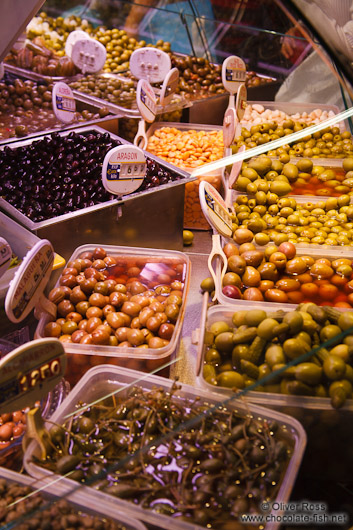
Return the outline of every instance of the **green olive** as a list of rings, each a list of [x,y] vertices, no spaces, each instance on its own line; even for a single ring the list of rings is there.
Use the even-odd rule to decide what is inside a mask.
[[[229,371],[225,371],[221,373],[217,376],[217,381],[219,385],[219,386],[223,386],[229,388],[237,388],[241,389],[244,388],[244,380],[242,375],[237,372],[230,370]]]

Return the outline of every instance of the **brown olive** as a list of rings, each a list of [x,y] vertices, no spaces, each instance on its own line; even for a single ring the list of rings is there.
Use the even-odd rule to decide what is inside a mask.
[[[165,343],[164,340],[159,337],[153,337],[148,340],[148,347],[154,349],[156,349],[164,347]]]
[[[103,315],[103,311],[100,307],[96,306],[91,306],[87,309],[85,317],[88,319],[95,317],[102,319]]]
[[[93,278],[98,281],[100,281],[105,278],[103,278],[101,273],[96,269],[92,267],[89,267],[84,270],[84,274],[86,278]]]
[[[93,292],[95,284],[97,283],[97,280],[95,278],[91,277],[89,278],[87,278],[81,283],[80,284],[81,289],[84,293],[89,294]]]
[[[142,293],[148,289],[141,283],[142,282],[136,280],[129,283],[127,289],[134,295]]]
[[[82,315],[83,316],[85,316],[87,311],[90,306],[89,302],[87,301],[81,301],[83,302],[78,302],[76,305],[76,311]]]
[[[148,306],[143,308],[142,309],[140,312],[138,317],[141,324],[141,325],[145,326],[148,319],[154,315],[156,313],[150,308],[152,307]]]
[[[79,302],[86,301],[87,299],[86,295],[82,290],[80,286],[74,286],[70,295],[70,301],[74,304],[78,304]]]
[[[179,315],[180,309],[179,305],[171,303],[172,304],[168,304],[165,309],[165,313],[169,321],[170,320],[172,322],[176,322],[177,319]]]
[[[127,340],[134,346],[138,346],[144,343],[145,342],[145,338],[143,332],[139,329],[128,329],[127,334]]]
[[[115,258],[111,256],[106,256],[103,260],[108,268],[109,267],[116,265],[117,261],[116,258]]]
[[[100,281],[102,282],[97,282],[94,287],[94,292],[99,293],[103,295],[108,295],[109,293],[109,291],[108,286],[106,282]]]
[[[109,338],[111,333],[111,329],[109,326],[99,325],[101,326],[97,326],[91,333],[92,337],[92,342],[95,344],[108,344],[109,342]]]
[[[123,303],[127,301],[127,295],[123,293],[115,291],[109,295],[109,303],[115,307],[120,307],[124,304]]]
[[[127,341],[127,332],[128,332],[130,328],[123,326],[117,329],[116,328],[115,335],[119,343]]]
[[[86,251],[84,252],[80,255],[80,259],[86,260],[84,259],[92,260],[93,256],[93,253],[90,251]]]
[[[173,334],[175,327],[173,324],[169,323],[162,323],[159,329],[158,333],[159,337],[163,339],[170,340]]]
[[[105,285],[107,286],[108,292],[107,294],[109,294],[114,291],[117,284],[117,282],[115,280],[111,279],[107,280],[104,281]]]
[[[136,277],[136,278],[140,275],[141,271],[139,267],[131,267],[127,269],[126,274],[130,277]]]
[[[78,327],[81,330],[86,330],[88,321],[87,319],[84,319],[79,322]]]
[[[92,266],[95,269],[100,270],[104,270],[106,267],[106,263],[101,259],[97,259],[93,261]]]
[[[124,294],[127,293],[127,289],[126,285],[119,283],[117,284],[116,285],[114,290],[117,292],[120,292]]]
[[[166,304],[177,304],[179,307],[182,303],[182,297],[181,297],[177,295],[173,294],[173,295],[168,296],[166,300]]]
[[[76,343],[80,343],[81,339],[86,335],[87,335],[87,332],[84,330],[78,329],[72,333],[71,338],[72,342]]]
[[[85,329],[88,333],[92,333],[99,325],[102,325],[102,321],[100,318],[96,317],[93,317],[88,319]]]
[[[123,325],[128,326],[131,324],[132,317],[129,315],[121,311],[116,313],[121,316],[124,320],[125,324]]]
[[[73,304],[68,300],[65,299],[60,302],[57,307],[58,314],[63,317],[67,317],[65,316],[76,309],[75,308]]]
[[[138,315],[141,310],[142,309],[140,305],[135,303],[136,302],[125,301],[127,302],[124,302],[121,309],[123,310],[121,311],[132,317],[138,316]]]
[[[110,326],[114,329],[117,329],[124,326],[125,324],[125,320],[121,315],[121,314],[115,312],[111,312],[106,315],[106,320]]]
[[[88,333],[82,337],[80,341],[80,344],[91,344],[93,343],[92,339],[92,335],[89,333]]]
[[[58,304],[63,300],[65,299],[65,294],[64,290],[60,287],[55,287],[49,292],[48,299],[52,302],[56,304]]]
[[[106,304],[103,309],[103,313],[106,318],[109,313],[115,312],[115,308],[114,306],[110,304]]]
[[[89,302],[92,306],[96,306],[100,308],[103,308],[106,304],[106,298],[103,294],[97,293],[93,293],[89,298]]]
[[[153,311],[158,312],[163,312],[164,310],[164,305],[158,301],[156,300],[153,300],[149,306]]]
[[[102,259],[106,258],[106,251],[101,247],[96,247],[91,255],[91,258],[89,259]]]
[[[49,337],[59,337],[61,334],[61,326],[56,322],[50,322],[46,324],[44,328],[44,336]]]
[[[78,325],[75,321],[71,320],[67,320],[63,325],[61,329],[63,334],[67,334],[71,335],[72,333],[78,329]]]
[[[62,276],[70,275],[77,276],[78,274],[78,270],[76,268],[72,267],[66,267],[62,272]]]
[[[66,317],[67,320],[71,320],[77,323],[79,323],[82,319],[83,318],[81,314],[77,312],[73,311],[74,312],[69,313]]]
[[[156,316],[152,316],[147,319],[146,324],[147,329],[148,329],[153,332],[157,332],[158,331],[161,324],[161,323],[160,319]]]

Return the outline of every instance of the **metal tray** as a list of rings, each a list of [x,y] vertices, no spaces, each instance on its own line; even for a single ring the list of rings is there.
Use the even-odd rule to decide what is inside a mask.
[[[47,220],[39,222],[33,222],[6,201],[0,197],[0,209],[39,237],[49,239],[57,252],[67,260],[75,248],[85,243],[113,244],[182,250],[183,246],[182,241],[184,198],[184,187],[187,182],[195,180],[190,174],[169,164],[163,160],[146,152],[147,157],[155,161],[164,168],[179,174],[181,179],[161,186],[102,203]],[[67,135],[74,130],[79,132],[94,131],[102,133],[106,132],[103,128],[96,126],[88,126],[59,132],[60,135]],[[34,138],[38,140],[48,135],[45,134],[19,141],[11,142],[11,148],[20,147],[31,144]],[[111,138],[119,140],[123,144],[129,144],[129,142],[111,133]]]

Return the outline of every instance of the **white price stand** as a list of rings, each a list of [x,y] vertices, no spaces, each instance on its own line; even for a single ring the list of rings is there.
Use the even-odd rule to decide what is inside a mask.
[[[167,74],[165,78],[161,89],[160,96],[160,102],[162,106],[164,106],[170,103],[175,92],[178,86],[179,78],[179,70],[176,68],[172,68]]]
[[[206,181],[201,181],[199,188],[199,197],[202,210],[205,217],[213,230],[212,241],[212,248],[208,260],[208,265],[210,273],[214,281],[215,287],[215,293],[212,301],[219,299],[219,285],[222,285],[222,282],[218,282],[216,276],[212,263],[214,258],[218,256],[222,259],[223,263],[221,274],[221,281],[227,269],[227,259],[221,247],[221,235],[228,238],[232,236],[232,219],[224,199],[212,185]]]
[[[9,286],[5,301],[5,310],[8,317],[12,322],[17,323],[21,322],[35,307],[37,311],[45,310],[55,318],[56,314],[56,306],[44,297],[43,291],[48,283],[52,271],[54,260],[54,252],[51,243],[47,240],[40,240],[27,254],[24,258]]]
[[[237,93],[238,89],[241,84],[245,82],[246,78],[246,66],[244,62],[240,57],[236,56],[230,56],[223,62],[222,67],[222,81],[225,88],[231,95]]]
[[[138,147],[131,145],[122,145],[111,149],[106,155],[104,159],[102,171],[102,182],[105,189],[110,193],[120,196],[132,193],[140,187],[146,174],[146,159],[143,151]]]
[[[9,267],[11,261],[12,255],[12,250],[10,245],[7,241],[7,240],[1,237],[0,238],[0,277],[3,276]]]
[[[12,412],[26,408],[33,405],[45,396],[57,385],[65,374],[66,364],[66,360],[65,351],[62,343],[57,338],[48,338],[31,341],[17,348],[5,356],[0,362],[0,413]]]
[[[80,68],[83,74],[88,73],[94,73],[98,72],[103,68],[106,58],[106,49],[104,45],[95,39],[87,38],[76,40],[73,45],[71,55],[72,60],[77,67]]]
[[[140,147],[141,149],[145,149],[147,145],[146,128],[145,122],[151,123],[154,121],[157,109],[156,97],[152,87],[149,82],[143,79],[140,79],[137,86],[136,95],[137,105],[142,118],[139,122],[137,134],[134,139],[134,145]]]
[[[159,83],[163,81],[171,68],[171,59],[167,53],[157,49],[148,47],[144,47],[134,51],[131,55],[130,60],[130,72],[138,79],[143,79],[147,80],[151,83]]]
[[[71,123],[75,118],[76,106],[76,102],[73,93],[71,89],[66,83],[62,82],[58,82],[54,84],[52,92],[52,101],[53,109],[54,113],[58,120],[66,124]]]
[[[65,52],[67,56],[71,58],[72,56],[72,50],[74,45],[77,41],[86,39],[87,40],[91,38],[88,33],[82,30],[75,30],[69,34],[65,43]]]

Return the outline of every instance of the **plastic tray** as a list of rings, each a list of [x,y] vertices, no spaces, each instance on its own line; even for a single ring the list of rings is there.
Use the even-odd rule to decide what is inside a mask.
[[[139,372],[108,366],[103,366],[90,369],[52,417],[52,421],[62,423],[67,415],[75,409],[78,402],[88,403],[101,398],[114,390],[123,391],[129,386],[137,384],[147,390],[157,387],[168,390],[172,387],[172,382],[162,378],[149,375],[142,379]],[[276,501],[281,502],[286,502],[290,495],[300,464],[306,444],[306,436],[301,424],[288,416],[253,405],[249,405],[241,400],[234,400],[229,407],[237,411],[245,416],[250,414],[263,419],[275,420],[282,424],[290,434],[294,441],[293,453],[278,493]],[[184,522],[143,509],[133,504],[135,516],[144,521],[162,528],[172,528],[178,530],[202,530],[200,526]],[[182,384],[176,395],[181,398],[193,400],[198,396],[201,403],[215,404],[222,401],[222,395],[198,389]],[[57,476],[38,466],[31,461],[37,450],[35,441],[29,446],[24,458],[24,463],[27,473],[39,479],[43,479],[47,482],[54,480]],[[118,507],[122,506],[131,507],[128,502],[117,499],[111,500],[111,496],[96,490],[96,502],[107,501]],[[60,482],[68,492],[76,483],[71,480],[63,478]],[[267,530],[277,528],[279,523],[273,523],[266,526]],[[46,425],[49,430],[51,425]],[[81,489],[86,491],[86,486]]]
[[[185,266],[185,272],[183,300],[173,335],[168,345],[159,349],[143,348],[126,348],[97,345],[87,345],[63,342],[67,357],[68,364],[65,377],[73,386],[87,369],[98,364],[110,363],[150,372],[159,368],[170,361],[178,346],[185,312],[187,294],[189,289],[191,264],[187,255],[178,251],[151,249],[134,248],[103,245],[109,255],[118,256],[124,258],[150,258],[155,261],[160,262],[167,260],[174,262],[182,262]],[[51,319],[47,313],[41,315],[35,334],[35,338],[42,338],[44,334],[44,327]],[[82,245],[76,249],[68,261],[76,260],[83,252],[92,251],[100,245]],[[170,373],[167,368],[166,373]]]
[[[103,519],[108,519],[122,526],[126,530],[146,530],[146,526],[139,521],[124,513],[121,508],[118,512],[113,506],[97,504],[95,497],[89,492],[84,494],[80,491],[72,494],[66,499],[73,508],[88,515],[99,517]],[[5,479],[8,484],[14,483],[31,488],[34,491],[44,487],[40,492],[41,496],[47,501],[48,506],[61,498],[66,492],[65,488],[62,488],[60,482],[47,486],[27,476],[0,467],[0,479]]]
[[[290,117],[297,114],[301,114],[305,112],[309,114],[315,110],[320,110],[328,112],[332,112],[335,114],[339,114],[340,112],[339,108],[335,105],[330,105],[319,103],[311,103],[271,101],[248,101],[248,104],[255,105],[262,105],[266,109],[273,111],[279,110],[285,113]],[[339,126],[342,132],[346,130],[349,130],[349,126],[347,120],[343,122],[339,122]],[[242,120],[241,123],[242,126],[250,129],[253,124]],[[271,119],[266,119],[261,122],[272,121]]]
[[[303,474],[312,480],[313,476],[326,480],[351,480],[351,471],[353,464],[353,452],[348,450],[350,440],[353,435],[353,399],[348,400],[344,406],[337,410],[332,408],[330,398],[295,396],[266,392],[249,391],[246,395],[249,402],[291,415],[301,422],[308,436],[308,442],[305,454]],[[209,392],[216,392],[227,396],[233,391],[224,387],[216,387],[206,382],[202,374],[205,353],[204,340],[204,331],[213,323],[217,321],[224,321],[232,326],[232,316],[235,311],[245,309],[243,304],[237,303],[231,305],[216,305],[204,310],[201,316],[198,343],[198,371],[196,381],[196,385]],[[249,302],[246,309],[260,309],[269,310],[261,302]],[[287,311],[294,310],[286,305],[281,308]]]
[[[210,227],[203,215],[199,199],[199,186],[201,181],[205,180],[214,186],[219,192],[221,189],[221,183],[222,169],[211,171],[212,172],[207,172],[192,182],[187,183],[185,187],[184,218],[184,227],[186,228],[208,230]],[[175,128],[182,131],[194,130],[198,131],[202,130],[206,131],[217,130],[221,130],[223,127],[203,124],[196,124],[169,122],[156,122],[150,126],[146,134],[148,139],[153,135],[156,130],[162,127],[166,127]],[[179,166],[183,169],[191,173],[195,168],[184,166]]]
[[[351,254],[347,247],[343,246],[339,247],[334,247],[318,248],[318,246],[312,245],[305,247],[296,246],[296,256],[302,256],[306,255],[311,256],[316,259],[323,258],[327,258],[332,261],[336,259],[343,258],[352,259]],[[248,300],[236,299],[232,299],[226,296],[222,293],[221,276],[222,265],[219,259],[216,268],[216,275],[218,286],[218,290],[219,294],[218,301],[220,304],[231,305],[240,305],[243,309],[247,309],[252,302]],[[264,310],[274,310],[286,308],[293,309],[297,306],[297,304],[270,302],[265,301],[263,302],[258,302]],[[350,309],[340,308],[336,308],[344,311]],[[258,250],[262,250],[260,246]]]

